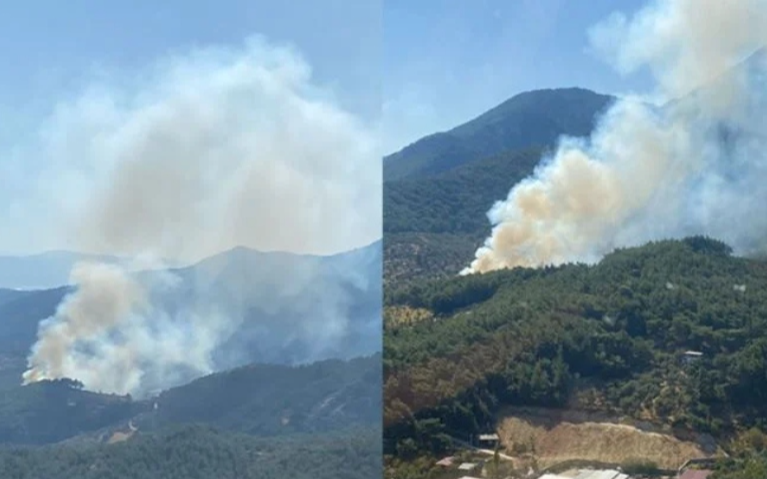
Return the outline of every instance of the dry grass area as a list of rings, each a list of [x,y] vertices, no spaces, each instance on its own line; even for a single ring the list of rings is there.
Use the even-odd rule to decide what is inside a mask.
[[[664,469],[675,469],[690,458],[705,457],[721,453],[717,445],[702,437],[696,440],[683,440],[645,424],[634,424],[622,423],[615,418],[608,418],[603,415],[574,412],[527,409],[511,411],[499,422],[498,433],[509,455],[534,456],[538,467],[543,468],[569,460],[582,460],[618,464],[639,459],[653,462]]]
[[[108,444],[112,444],[125,441],[129,439],[133,436],[134,432],[133,430],[126,432],[122,432],[118,431],[111,435],[107,442]]]
[[[385,307],[383,313],[384,317],[384,321],[387,326],[406,326],[433,319],[433,314],[429,310],[421,308],[413,308],[406,306],[391,306],[389,307]]]

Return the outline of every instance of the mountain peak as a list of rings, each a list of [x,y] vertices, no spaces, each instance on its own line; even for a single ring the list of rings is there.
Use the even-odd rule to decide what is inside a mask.
[[[471,162],[509,151],[554,145],[562,135],[581,137],[590,135],[597,117],[615,98],[582,88],[572,87],[528,91],[520,93],[473,119],[446,132],[429,135],[384,159],[384,180],[389,181],[429,177],[439,174]]]

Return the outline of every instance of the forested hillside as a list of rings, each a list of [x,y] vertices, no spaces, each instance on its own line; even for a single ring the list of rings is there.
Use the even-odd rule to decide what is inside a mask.
[[[707,431],[721,438],[745,426],[767,426],[767,338],[767,262],[733,257],[728,246],[713,239],[696,237],[678,241],[663,241],[612,253],[595,266],[575,265],[537,269],[517,269],[429,282],[423,281],[387,291],[385,318],[385,445],[388,454],[396,453],[400,459],[443,452],[449,448],[449,435],[463,437],[492,428],[496,415],[504,405],[578,408],[612,412],[672,426],[679,430]],[[703,357],[687,365],[682,359],[685,350],[701,351]]]
[[[88,444],[75,447],[49,446],[42,448],[0,448],[0,477],[7,479],[42,479],[61,478],[96,479],[277,479],[289,478],[302,479],[349,479],[380,477],[380,429],[376,427],[346,430],[338,433],[310,436],[295,436],[276,440],[223,432],[204,426],[191,425],[172,429],[156,434],[139,435],[128,441],[111,444]]]
[[[85,391],[78,382],[67,380],[48,381],[6,389],[0,398],[0,477],[12,479],[48,479],[54,477],[169,479],[174,477],[195,479],[222,478],[370,478],[380,474],[381,400],[381,354],[347,361],[330,360],[303,366],[253,365],[211,375],[145,400]]]
[[[130,421],[142,431],[193,423],[201,423],[227,430],[262,436],[271,436],[313,432],[322,433],[357,426],[376,427],[380,424],[381,398],[381,354],[347,361],[329,360],[304,366],[254,365],[211,375],[162,393],[159,397],[139,400],[126,396],[100,394],[83,390],[79,383],[67,380],[47,381],[6,390],[0,396],[0,443],[37,445],[54,443],[80,436],[99,441],[109,438],[113,432],[123,430]]]
[[[225,429],[263,436],[283,435],[297,433],[325,432],[356,426],[377,427],[381,420],[381,354],[369,357],[353,359],[349,361],[329,360],[308,365],[292,367],[271,365],[254,365],[212,375],[162,393],[155,401],[158,410],[137,423],[145,426],[201,422]]]
[[[439,278],[456,274],[470,262],[476,249],[491,231],[487,213],[495,202],[505,198],[513,185],[531,174],[550,149],[555,148],[561,136],[588,137],[600,116],[615,98],[578,88],[533,91],[519,94],[476,118],[447,132],[429,136],[384,159],[384,276],[386,284],[407,282],[414,279]]]
[[[435,278],[457,273],[468,264],[476,249],[490,232],[490,225],[486,213],[494,202],[506,196],[512,184],[521,180],[532,172],[540,160],[544,150],[535,148],[517,152],[508,152],[467,164],[436,176],[417,180],[386,182],[384,190],[384,277],[387,282],[399,282],[417,278]]]

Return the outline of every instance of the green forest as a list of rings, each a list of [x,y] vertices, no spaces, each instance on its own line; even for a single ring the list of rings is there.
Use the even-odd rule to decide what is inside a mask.
[[[577,407],[616,413],[724,437],[750,427],[767,428],[767,262],[735,257],[728,245],[707,237],[693,237],[682,240],[661,241],[613,252],[596,265],[574,264],[536,269],[515,269],[465,277],[417,281],[387,288],[385,300],[384,402],[385,452],[401,461],[439,455],[451,449],[451,437],[463,438],[491,429],[496,413],[505,405],[570,408],[577,397]],[[688,364],[682,360],[686,350],[700,351],[703,357]]]
[[[103,436],[113,430],[123,428],[130,420],[143,431],[192,423],[200,423],[226,430],[264,436],[327,432],[355,426],[380,425],[381,397],[381,354],[346,361],[328,360],[302,366],[252,365],[204,377],[185,385],[167,390],[157,397],[140,400],[125,396],[100,394],[84,390],[78,381],[65,380],[45,381],[0,392],[0,444],[44,445],[59,442],[78,436]]]
[[[349,360],[328,360],[301,366],[253,365],[207,376],[149,399],[93,393],[84,389],[81,383],[69,379],[42,382],[0,390],[0,479],[95,478],[185,479],[234,478],[370,478],[381,472],[381,354],[369,357]]]
[[[287,479],[349,479],[372,478],[381,473],[380,428],[355,428],[328,434],[271,439],[260,438],[217,430],[208,426],[184,425],[153,434],[141,434],[129,441],[112,444],[88,444],[73,446],[47,446],[43,448],[0,447],[0,477],[7,479],[41,479],[64,478],[93,479]]]
[[[528,175],[539,161],[543,150],[536,147],[522,151],[502,153],[464,165],[432,177],[415,180],[402,180],[386,183],[384,190],[384,277],[387,284],[408,282],[415,279],[433,279],[460,272],[476,249],[490,232],[490,225],[485,213],[494,202],[507,196],[510,185]]]

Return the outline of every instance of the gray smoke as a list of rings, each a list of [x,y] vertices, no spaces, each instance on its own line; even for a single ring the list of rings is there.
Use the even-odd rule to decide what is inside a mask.
[[[533,175],[513,187],[506,200],[496,203],[488,215],[495,228],[464,274],[521,266],[533,267],[579,261],[594,262],[616,247],[637,245],[650,240],[703,233],[729,242],[741,255],[764,250],[767,218],[756,212],[767,200],[767,125],[765,121],[767,82],[767,54],[760,48],[767,44],[767,3],[763,0],[724,2],[717,0],[668,0],[651,3],[630,19],[618,13],[590,31],[592,45],[622,72],[630,73],[646,67],[655,77],[658,91],[652,93],[655,98],[676,99],[659,107],[637,97],[621,98],[606,112],[590,140],[563,138],[555,155],[544,160]]]
[[[329,93],[313,84],[310,69],[296,52],[254,37],[242,49],[206,49],[167,59],[133,78],[118,81],[107,77],[70,101],[62,102],[44,125],[34,147],[25,150],[45,159],[32,191],[17,204],[29,216],[46,209],[46,226],[75,249],[136,258],[122,267],[80,263],[71,274],[77,290],[63,301],[55,316],[40,325],[38,341],[32,349],[24,382],[65,377],[80,379],[89,389],[120,393],[145,394],[215,370],[223,365],[216,353],[246,325],[255,340],[267,340],[269,329],[286,307],[297,313],[290,327],[311,332],[317,351],[329,351],[346,334],[351,291],[340,284],[359,284],[353,265],[328,277],[321,268],[278,261],[268,267],[250,261],[246,273],[224,275],[212,260],[192,272],[165,271],[170,263],[190,263],[240,245],[259,250],[328,254],[372,243],[381,237],[381,164],[371,128],[337,106]],[[329,284],[323,297],[309,306],[305,298],[323,281]],[[231,351],[229,362],[248,359],[245,351]],[[276,317],[255,317],[248,312],[256,306]],[[142,268],[155,270],[145,274],[129,273]],[[273,294],[258,295],[257,286]]]

